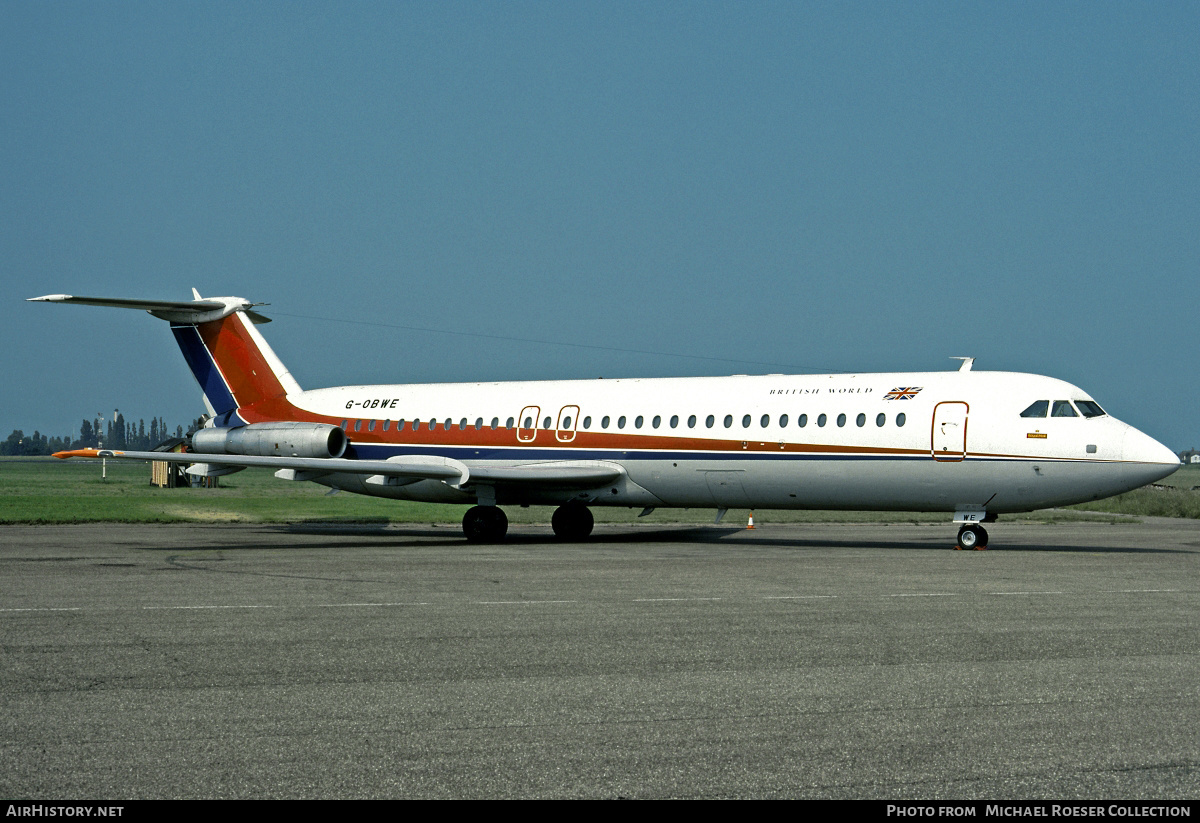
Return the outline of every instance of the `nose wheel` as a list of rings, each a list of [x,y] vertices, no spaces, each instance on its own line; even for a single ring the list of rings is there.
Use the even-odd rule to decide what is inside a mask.
[[[962,525],[958,533],[956,544],[956,550],[985,550],[988,543],[988,535],[986,529],[979,525],[973,524]]]

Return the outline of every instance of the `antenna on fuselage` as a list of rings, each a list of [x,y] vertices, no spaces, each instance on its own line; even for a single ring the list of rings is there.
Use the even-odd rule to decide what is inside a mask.
[[[963,372],[967,372],[972,370],[973,365],[975,358],[973,357],[966,357],[956,356],[949,359],[956,359],[962,361],[958,371]]]

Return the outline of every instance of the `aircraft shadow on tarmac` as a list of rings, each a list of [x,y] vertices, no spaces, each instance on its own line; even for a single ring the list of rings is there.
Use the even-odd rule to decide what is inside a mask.
[[[911,551],[954,550],[953,535],[939,535],[917,540],[844,539],[832,540],[772,536],[738,527],[695,526],[663,528],[645,527],[610,531],[601,527],[588,539],[567,544],[554,536],[549,528],[519,527],[510,532],[502,543],[490,544],[489,548],[572,545],[581,548],[621,545],[688,543],[722,543],[735,539],[738,546],[803,549],[862,549]],[[455,526],[434,527],[392,527],[385,524],[295,524],[276,527],[278,531],[297,535],[326,536],[335,539],[326,544],[305,543],[304,548],[347,548],[355,546],[353,537],[370,537],[372,546],[393,544],[399,547],[436,547],[465,541]],[[1189,554],[1197,551],[1181,548],[1158,548],[1126,545],[1086,546],[1057,544],[1050,542],[1007,542],[1002,536],[988,547],[988,551],[1015,552],[1106,553],[1129,554]]]

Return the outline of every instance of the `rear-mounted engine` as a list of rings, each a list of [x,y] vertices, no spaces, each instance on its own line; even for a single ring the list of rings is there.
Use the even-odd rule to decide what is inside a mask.
[[[338,458],[344,454],[348,441],[344,431],[335,425],[289,422],[251,424],[233,428],[213,428],[201,429],[192,435],[192,451],[197,453],[260,456],[281,456],[323,458]]]

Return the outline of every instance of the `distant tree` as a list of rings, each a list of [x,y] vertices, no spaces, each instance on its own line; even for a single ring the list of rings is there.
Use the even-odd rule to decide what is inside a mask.
[[[94,428],[90,421],[83,419],[81,427],[79,440],[77,444],[80,448],[96,447],[97,441]]]
[[[0,454],[7,456],[13,456],[20,455],[23,444],[24,434],[22,430],[14,430],[0,446]]]

